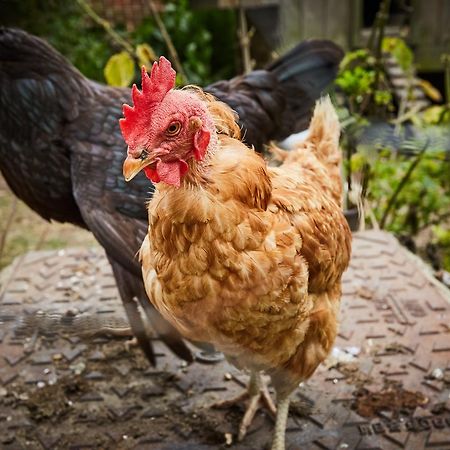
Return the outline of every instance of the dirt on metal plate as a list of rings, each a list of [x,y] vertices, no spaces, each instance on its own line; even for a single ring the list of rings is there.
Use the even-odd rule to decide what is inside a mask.
[[[249,378],[215,356],[199,355],[199,361],[187,367],[156,340],[158,368],[150,368],[139,349],[127,346],[126,338],[91,333],[96,329],[127,329],[124,315],[110,269],[104,255],[98,249],[31,253],[17,261],[1,275],[0,302],[0,449],[210,449],[231,448],[242,449],[265,449],[270,445],[273,421],[264,411],[258,414],[245,440],[239,444],[234,441],[243,409],[217,410],[208,407],[216,401],[237,395]],[[333,353],[312,378],[294,393],[287,431],[287,449],[450,449],[450,305],[448,293],[427,274],[422,265],[387,233],[368,231],[355,234],[351,266],[344,277],[340,332]]]

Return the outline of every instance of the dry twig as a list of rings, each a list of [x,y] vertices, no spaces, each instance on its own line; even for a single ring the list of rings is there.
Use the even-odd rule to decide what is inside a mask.
[[[183,79],[183,83],[188,83],[188,79],[181,64],[179,59],[178,54],[174,46],[171,38],[152,0],[148,0],[148,4],[157,25],[161,32],[163,38],[166,44],[174,64],[177,72]]]
[[[132,58],[135,58],[135,52],[131,44],[118,34],[107,20],[99,16],[88,3],[84,0],[77,0],[77,2],[80,6],[92,20],[102,27],[109,34],[111,38],[128,52]]]

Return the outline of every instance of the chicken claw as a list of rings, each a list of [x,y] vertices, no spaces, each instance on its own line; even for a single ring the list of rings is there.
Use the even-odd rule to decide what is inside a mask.
[[[259,372],[252,372],[247,390],[241,394],[234,398],[216,403],[212,405],[212,408],[220,409],[224,409],[243,402],[249,400],[246,410],[239,427],[238,437],[238,441],[242,441],[246,434],[248,429],[253,421],[255,415],[259,408],[264,405],[272,416],[276,417],[277,410],[268,390],[267,385],[263,380]]]

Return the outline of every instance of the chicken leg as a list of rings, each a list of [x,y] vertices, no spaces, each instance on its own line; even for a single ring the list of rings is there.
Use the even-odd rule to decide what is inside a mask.
[[[213,404],[213,407],[220,409],[229,407],[242,402],[248,399],[249,401],[239,427],[238,437],[238,441],[242,441],[246,434],[254,418],[256,413],[262,404],[266,407],[273,416],[277,414],[275,406],[271,398],[266,384],[262,378],[260,372],[252,371],[250,376],[250,380],[246,391],[232,399]]]
[[[271,450],[285,450],[285,435],[288,416],[290,399],[290,395],[285,395],[283,396],[278,396],[275,428],[273,433],[273,437]]]

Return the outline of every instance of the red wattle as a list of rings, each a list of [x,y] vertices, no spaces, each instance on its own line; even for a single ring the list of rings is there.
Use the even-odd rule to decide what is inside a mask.
[[[144,172],[147,178],[151,180],[153,183],[157,183],[161,181],[161,179],[157,171],[157,169],[153,169],[148,166],[144,168]]]
[[[181,184],[181,177],[188,171],[188,166],[186,162],[182,160],[177,160],[173,161],[158,161],[156,169],[161,180],[167,184],[174,186],[178,188]]]
[[[149,166],[144,168],[145,175],[154,183],[162,181],[172,186],[179,187],[181,183],[181,178],[188,170],[188,164],[183,160],[177,160],[169,162],[158,160],[155,167],[157,168],[153,169]]]

